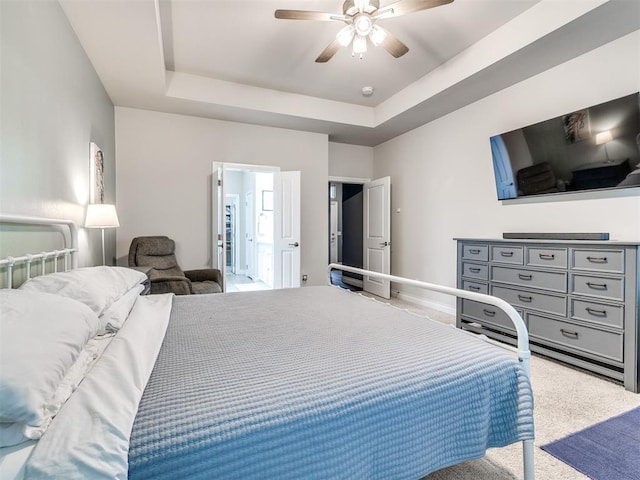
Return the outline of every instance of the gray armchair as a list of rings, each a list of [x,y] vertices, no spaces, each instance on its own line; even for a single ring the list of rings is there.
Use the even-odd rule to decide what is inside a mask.
[[[202,269],[183,271],[178,264],[175,254],[175,241],[165,236],[134,237],[130,246],[128,261],[130,267],[151,267],[149,274],[151,288],[150,293],[174,293],[178,295],[213,293],[218,293],[222,291],[222,279],[221,272],[216,269]]]

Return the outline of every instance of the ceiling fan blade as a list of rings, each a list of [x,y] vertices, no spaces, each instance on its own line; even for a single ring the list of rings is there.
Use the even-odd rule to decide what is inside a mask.
[[[399,1],[386,6],[378,10],[378,12],[373,16],[376,18],[388,18],[403,15],[452,3],[455,0],[399,0]]]
[[[397,58],[401,57],[409,51],[409,48],[405,44],[392,34],[385,30],[386,36],[384,40],[380,45],[383,48],[393,56]]]
[[[315,61],[317,63],[325,63],[330,60],[341,47],[340,43],[336,40],[335,40],[329,44],[317,58]]]
[[[277,9],[274,14],[277,19],[306,20],[332,21],[337,20],[343,20],[344,15],[330,13],[299,10],[285,10]]]

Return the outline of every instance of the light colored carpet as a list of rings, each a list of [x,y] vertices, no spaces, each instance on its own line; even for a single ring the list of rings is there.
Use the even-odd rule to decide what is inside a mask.
[[[532,376],[532,385],[534,393],[534,416],[536,433],[535,446],[535,472],[537,480],[589,480],[587,477],[539,448],[540,446],[634,408],[640,406],[640,394],[635,394],[625,390],[621,385],[591,374],[580,371],[542,357],[534,355],[531,362]],[[484,458],[467,462],[435,472],[427,476],[424,480],[510,480],[523,478],[522,459],[522,447],[519,443],[502,448],[490,449]],[[389,303],[416,313],[424,314],[435,320],[455,325],[455,318],[447,314],[398,299],[390,299]]]

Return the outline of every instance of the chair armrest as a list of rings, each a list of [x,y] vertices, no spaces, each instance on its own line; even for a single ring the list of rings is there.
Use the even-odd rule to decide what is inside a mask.
[[[217,283],[222,287],[222,278],[220,270],[216,269],[198,269],[194,270],[184,271],[185,276],[193,282],[213,281]]]
[[[188,295],[193,293],[191,282],[188,278],[179,276],[166,276],[160,275],[152,271],[150,276],[151,286],[151,294],[166,293],[174,293],[177,295]]]

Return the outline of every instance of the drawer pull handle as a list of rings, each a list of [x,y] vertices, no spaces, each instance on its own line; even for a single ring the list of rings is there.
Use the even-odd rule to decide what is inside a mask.
[[[562,328],[560,330],[563,336],[574,339],[578,339],[578,332],[570,331],[569,331]]]
[[[607,261],[607,257],[598,257],[586,256],[587,260],[593,263],[606,263]]]
[[[483,312],[484,312],[486,316],[494,317],[496,314],[496,312],[492,310],[484,309],[483,308]]]
[[[531,296],[527,296],[521,295],[519,293],[518,297],[521,301],[529,303],[532,302],[533,298]]]
[[[597,283],[587,282],[586,285],[590,288],[600,290],[606,290],[607,288],[607,284],[603,284]]]
[[[470,272],[474,273],[478,273],[482,270],[478,267],[471,267],[469,268]]]
[[[522,280],[532,280],[532,275],[530,274],[518,274],[518,277]]]
[[[482,251],[479,249],[471,249],[468,251],[472,254],[478,254]]]
[[[480,291],[480,287],[471,285],[468,288],[469,290],[474,291]]]
[[[605,317],[607,316],[607,311],[605,310],[600,310],[594,309],[590,307],[587,307],[586,310],[589,314],[596,316]]]
[[[514,253],[514,252],[501,251],[500,254],[501,256],[506,257],[512,257]]]
[[[540,259],[551,260],[555,259],[555,255],[553,254],[546,254],[540,253],[539,256]]]

